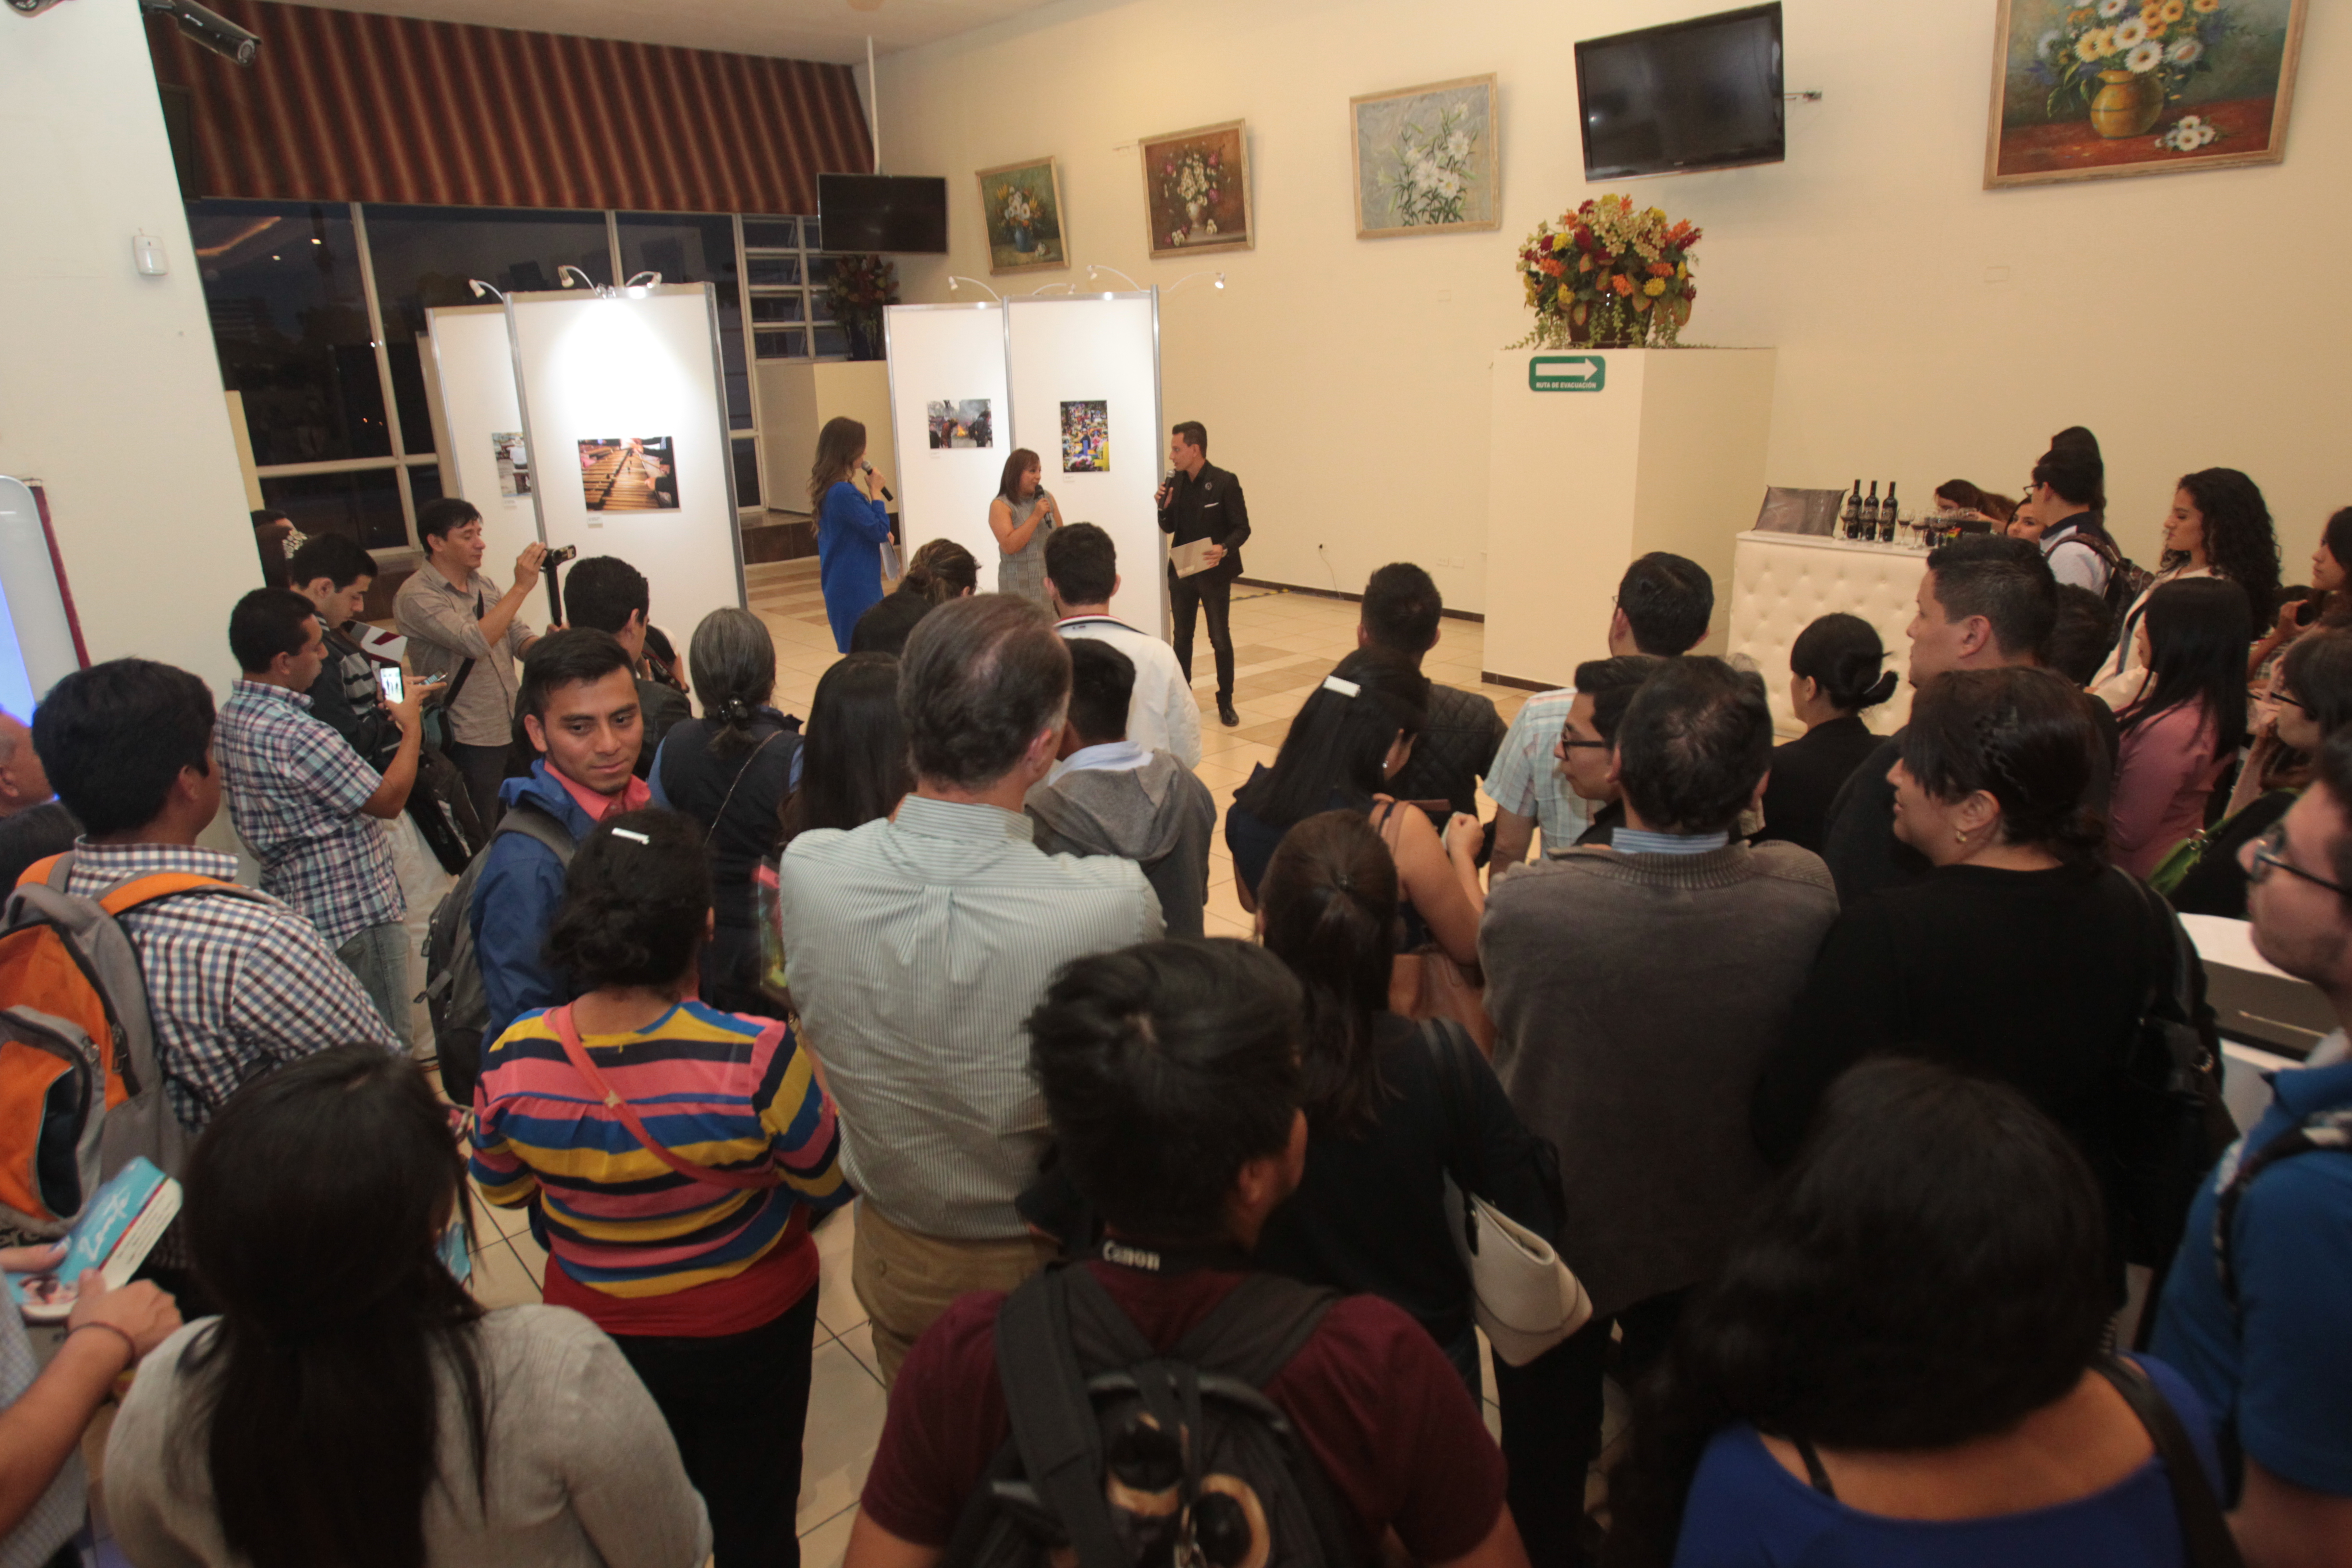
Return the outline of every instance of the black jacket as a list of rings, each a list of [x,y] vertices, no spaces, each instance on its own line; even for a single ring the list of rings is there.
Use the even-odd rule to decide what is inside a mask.
[[[1882,743],[1859,717],[1850,715],[1820,724],[1799,739],[1773,748],[1770,760],[1770,774],[1763,799],[1764,827],[1758,840],[1784,840],[1821,854],[1823,848],[1831,806],[1846,781]]]
[[[364,761],[381,772],[397,749],[400,738],[396,721],[382,707],[373,661],[357,644],[337,628],[324,632],[328,658],[309,692],[311,715],[335,729]]]
[[[1161,531],[1171,535],[1171,544],[1181,544],[1205,538],[1224,546],[1226,553],[1217,565],[1198,575],[1204,579],[1232,581],[1243,571],[1240,548],[1251,532],[1243,489],[1233,473],[1205,463],[1195,477],[1174,476],[1175,490],[1169,506],[1159,510],[1158,520]]]
[[[859,616],[852,632],[850,653],[882,653],[899,658],[914,627],[935,605],[923,595],[901,585]]]
[[[1507,730],[1492,701],[1482,694],[1432,683],[1424,722],[1407,762],[1383,791],[1400,800],[1446,799],[1452,811],[1476,816],[1476,783],[1488,773]]]

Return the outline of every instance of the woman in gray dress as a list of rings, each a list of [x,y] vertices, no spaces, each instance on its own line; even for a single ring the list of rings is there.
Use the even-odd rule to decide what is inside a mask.
[[[1046,537],[1064,522],[1054,497],[1042,489],[1042,464],[1035,451],[1018,447],[1009,455],[1002,478],[999,495],[991,502],[989,522],[1001,552],[996,591],[1017,595],[1051,609],[1046,591],[1044,563]]]

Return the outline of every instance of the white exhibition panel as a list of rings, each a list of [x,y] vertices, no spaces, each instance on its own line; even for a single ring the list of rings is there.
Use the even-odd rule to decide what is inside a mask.
[[[1088,296],[1018,299],[1009,301],[1010,384],[1013,444],[1039,453],[1042,484],[1055,495],[1066,522],[1092,522],[1108,532],[1117,549],[1122,586],[1110,613],[1133,626],[1156,632],[1161,627],[1166,596],[1163,539],[1158,525],[1156,492],[1164,464],[1160,416],[1156,311],[1153,294],[1144,291]],[[1062,404],[1096,401],[1106,404],[1108,472],[1063,472]],[[997,554],[992,548],[982,559],[992,567]]]
[[[514,295],[509,302],[522,374],[524,424],[546,541],[551,547],[576,546],[583,557],[615,554],[637,568],[649,580],[652,617],[681,645],[708,611],[745,605],[730,443],[724,414],[709,285],[660,286],[613,299],[546,291]],[[673,441],[676,510],[591,510],[583,481],[582,442],[664,438]]]
[[[948,538],[967,547],[979,563],[981,589],[993,590],[999,552],[988,524],[989,505],[999,490],[1004,463],[1011,450],[1004,307],[985,302],[977,305],[891,306],[884,313],[894,438],[901,467],[890,479],[898,496],[902,538],[908,554],[934,538]],[[928,406],[932,402],[961,402],[973,398],[991,401],[992,445],[987,447],[932,448],[929,441]]]
[[[492,436],[523,429],[518,403],[512,342],[503,305],[429,308],[426,312],[428,340],[451,449],[444,463],[454,463],[458,480],[455,492],[482,513],[486,570],[500,582],[510,582],[513,559],[540,536],[538,519],[530,495],[501,496]],[[544,620],[544,596],[523,617],[535,626]],[[534,462],[534,483],[545,476]]]
[[[1888,734],[1906,721],[1909,703],[1907,629],[1916,614],[1918,585],[1926,568],[1926,552],[1890,545],[1870,545],[1818,536],[1748,531],[1737,537],[1730,601],[1729,652],[1751,658],[1767,683],[1777,731],[1790,737],[1801,731],[1789,693],[1790,651],[1798,636],[1821,616],[1841,612],[1859,616],[1876,628],[1899,684],[1890,701],[1864,711],[1864,721],[1875,733]]]
[[[32,490],[18,479],[0,476],[0,707],[28,724],[37,702],[55,682],[79,668],[80,663],[49,544]]]

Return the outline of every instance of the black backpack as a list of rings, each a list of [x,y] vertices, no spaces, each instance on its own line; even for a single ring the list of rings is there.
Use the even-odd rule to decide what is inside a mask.
[[[1338,1293],[1266,1274],[1251,1273],[1171,1350],[1162,1353],[1146,1340],[1084,1264],[1055,1266],[1010,1293],[996,1321],[995,1346],[1012,1431],[966,1505],[944,1559],[947,1568],[1038,1568],[1075,1557],[1076,1568],[1341,1568],[1356,1556],[1323,1473],[1284,1413],[1260,1392],[1308,1341]]]
[[[2114,1124],[2126,1260],[2153,1268],[2160,1281],[2180,1239],[2189,1208],[2204,1177],[2236,1134],[2221,1094],[2220,1045],[2213,1009],[2206,1000],[2202,961],[2168,903],[2138,879],[2116,868],[2147,918],[2152,950],[2162,956],[2151,975],[2123,1068]]]
[[[510,805],[488,842],[473,857],[431,915],[424,948],[426,984],[424,995],[434,1031],[437,1065],[445,1094],[458,1106],[471,1106],[484,1053],[496,1041],[484,1039],[489,1015],[470,917],[475,890],[496,839],[511,833],[529,837],[547,847],[567,869],[576,847],[568,826],[551,813],[528,799]]]

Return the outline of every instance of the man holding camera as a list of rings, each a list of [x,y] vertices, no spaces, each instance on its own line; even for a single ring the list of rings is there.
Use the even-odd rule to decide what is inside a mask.
[[[484,829],[492,827],[500,810],[498,792],[505,772],[518,681],[516,662],[538,639],[519,613],[539,577],[546,546],[532,542],[516,557],[514,583],[504,590],[480,570],[486,552],[480,513],[472,504],[455,497],[430,500],[418,510],[418,529],[428,560],[401,586],[394,602],[395,626],[409,642],[409,667],[418,678],[447,678],[444,719],[450,742],[446,752],[465,775],[467,792]]]
[[[1229,622],[1230,590],[1243,567],[1239,552],[1250,531],[1244,494],[1235,475],[1207,464],[1205,426],[1194,420],[1172,426],[1169,458],[1173,470],[1158,494],[1160,529],[1171,536],[1171,558],[1169,565],[1173,650],[1188,681],[1192,674],[1192,648],[1197,612],[1204,607],[1217,672],[1217,705],[1220,721],[1229,728],[1240,722],[1234,705],[1234,657]],[[1205,542],[1203,567],[1189,574],[1180,574],[1176,553],[1197,542]]]

